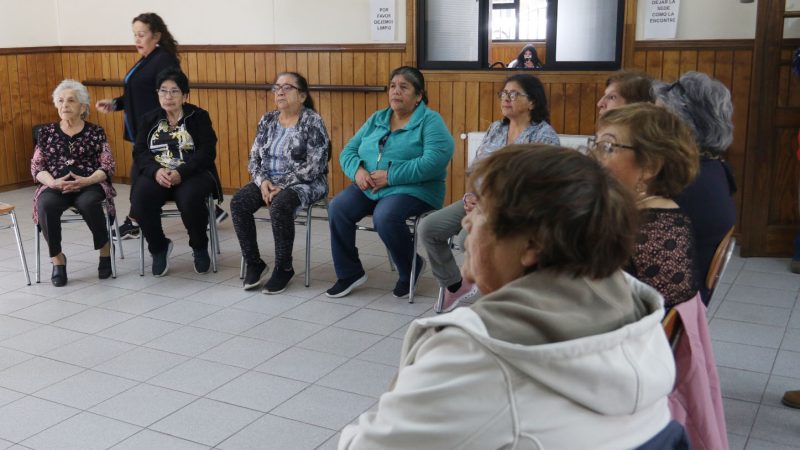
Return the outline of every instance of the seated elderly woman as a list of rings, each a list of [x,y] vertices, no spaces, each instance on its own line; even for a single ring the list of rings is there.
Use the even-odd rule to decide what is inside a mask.
[[[653,81],[646,73],[636,70],[620,70],[609,76],[606,81],[606,86],[603,97],[598,101],[597,106],[599,115],[603,115],[607,111],[628,104],[644,102],[653,103],[654,101],[652,89]]]
[[[727,233],[736,224],[736,210],[732,196],[737,187],[730,168],[723,156],[733,140],[733,108],[730,91],[720,82],[698,72],[688,72],[671,84],[661,84],[655,88],[658,103],[678,115],[690,128],[700,152],[700,163],[698,177],[682,192],[674,198],[683,211],[691,218],[696,250],[696,271],[698,279],[703,285],[700,291],[703,303],[709,305],[710,293],[705,284],[710,264],[716,249]]]
[[[424,259],[414,254],[412,237],[406,223],[407,218],[441,207],[444,197],[448,163],[454,151],[454,141],[440,115],[428,108],[422,73],[416,68],[405,66],[393,70],[390,76],[389,107],[375,112],[347,144],[340,154],[340,163],[344,174],[354,182],[337,195],[331,202],[328,209],[332,252],[337,281],[325,294],[330,297],[343,297],[368,279],[359,258],[355,240],[356,223],[371,213],[375,227],[400,274],[392,295],[399,298],[409,295],[412,263],[416,257],[416,281],[424,266]]]
[[[478,149],[475,158],[476,162],[508,144],[539,143],[559,145],[558,133],[549,125],[549,110],[543,85],[536,77],[526,74],[517,74],[506,79],[503,90],[498,93],[503,118],[491,124]],[[469,192],[464,195],[463,199],[429,215],[422,220],[419,227],[419,236],[427,251],[433,275],[444,290],[443,311],[449,311],[458,306],[461,301],[469,300],[478,294],[476,287],[470,283],[464,283],[449,244],[449,238],[458,234],[458,242],[463,242],[464,235],[461,224],[463,218],[474,207],[476,196]]]
[[[512,145],[477,163],[469,180],[478,203],[463,221],[468,234],[463,272],[465,278],[476,283],[485,295],[470,307],[414,321],[406,334],[396,382],[380,399],[376,411],[363,414],[357,423],[342,430],[339,449],[442,448],[498,449],[503,448],[631,449],[649,441],[671,422],[666,398],[673,386],[675,371],[673,357],[660,323],[664,313],[659,293],[621,271],[633,252],[637,211],[631,194],[595,161],[571,149],[542,145]]]
[[[258,125],[257,133],[250,155],[248,168],[253,180],[236,193],[231,201],[233,223],[247,269],[243,284],[245,290],[258,287],[268,266],[260,257],[257,241],[254,213],[264,206],[268,206],[275,245],[275,265],[274,270],[264,289],[266,294],[276,294],[284,291],[294,274],[292,263],[292,251],[295,235],[294,212],[300,207],[304,208],[326,197],[328,192],[327,167],[330,141],[322,118],[315,110],[306,79],[298,73],[286,72],[278,75],[272,89],[277,109],[264,115]]]
[[[48,245],[49,253],[53,266],[51,281],[54,286],[60,287],[67,284],[66,257],[62,251],[61,216],[66,209],[73,206],[82,215],[92,234],[94,247],[100,251],[98,275],[101,280],[111,276],[112,272],[106,220],[101,203],[107,201],[109,215],[115,215],[113,198],[116,193],[110,182],[116,166],[109,147],[104,130],[99,126],[85,121],[89,111],[89,93],[85,86],[74,80],[68,79],[61,82],[53,92],[53,100],[61,121],[40,127],[31,164],[31,172],[38,185],[33,198],[33,220],[40,228]]]
[[[178,68],[167,68],[156,77],[157,91],[161,107],[144,115],[138,128],[138,134],[134,148],[134,157],[140,173],[132,195],[132,210],[139,223],[153,258],[152,272],[157,278],[166,275],[169,269],[169,257],[174,245],[164,234],[160,218],[161,209],[167,200],[174,200],[189,235],[189,244],[193,251],[194,268],[197,273],[207,273],[210,266],[206,229],[208,225],[207,197],[213,193],[218,200],[222,198],[221,188],[215,164],[217,138],[207,111],[188,103],[189,85],[186,75]]]
[[[621,182],[636,194],[638,206],[642,214],[634,256],[626,270],[633,276],[657,289],[664,297],[667,308],[694,298],[700,288],[694,270],[695,258],[691,219],[680,209],[673,199],[691,183],[697,173],[698,151],[690,130],[679,118],[665,109],[648,103],[637,103],[609,111],[598,119],[596,137],[590,139],[590,152]]]

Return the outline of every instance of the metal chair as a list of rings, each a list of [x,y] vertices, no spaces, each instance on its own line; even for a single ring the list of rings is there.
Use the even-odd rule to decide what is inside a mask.
[[[736,240],[733,235],[735,226],[731,228],[719,244],[711,261],[705,283],[706,288],[709,290],[709,300],[713,295],[714,291],[729,262],[736,244]]]
[[[119,235],[119,229],[116,217],[111,220],[108,210],[108,203],[104,199],[101,204],[105,220],[110,247],[112,271],[112,278],[116,278],[117,274],[116,265],[116,247],[113,240],[112,233],[112,226]],[[41,230],[39,225],[35,225],[35,243],[36,265],[36,283],[40,283],[41,261],[41,245],[40,234]],[[62,216],[60,220],[62,224],[67,223],[83,222],[83,217],[74,208],[70,208]],[[122,259],[124,255],[121,244],[119,244],[120,256]]]
[[[294,221],[295,225],[306,226],[305,270],[304,285],[309,288],[310,284],[311,230],[311,221],[315,218],[312,213],[314,207],[327,208],[328,199],[323,199],[308,206],[305,210],[305,217],[302,217],[298,214]],[[240,279],[244,279],[246,264],[243,255],[240,264]],[[253,217],[258,222],[263,222],[267,223],[271,222],[271,218],[267,217]],[[327,221],[327,217],[315,217],[318,219]]]
[[[5,203],[0,202],[0,217],[5,216],[10,217],[10,224],[0,224],[0,229],[6,229],[13,228],[14,230],[18,250],[24,274],[25,274],[27,285],[31,285],[30,276],[20,234],[18,223],[16,217],[15,206]]]
[[[211,247],[210,253],[213,273],[217,273],[217,255],[219,252],[219,239],[215,214],[215,202],[213,195],[209,195],[206,202],[208,211],[209,223],[208,228]],[[145,268],[144,255],[145,251],[144,246],[144,236],[140,231],[139,238],[140,260],[139,271],[140,276],[144,276],[144,266]],[[161,217],[180,217],[181,213],[177,208],[162,209]]]

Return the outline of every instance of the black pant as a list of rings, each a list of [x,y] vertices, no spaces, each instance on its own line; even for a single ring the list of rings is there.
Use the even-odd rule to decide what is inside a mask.
[[[39,226],[48,244],[50,258],[57,256],[62,252],[61,242],[62,238],[61,229],[61,216],[69,207],[75,207],[79,212],[87,224],[92,234],[95,249],[101,249],[108,241],[108,237],[105,218],[101,204],[106,197],[101,185],[95,184],[86,187],[76,193],[64,193],[48,188],[42,191],[39,197],[38,208]]]
[[[256,238],[257,234],[254,217],[254,213],[266,205],[262,198],[260,188],[253,183],[248,183],[234,195],[230,203],[234,228],[241,247],[243,257],[248,264],[254,264],[261,260]],[[275,268],[288,269],[292,267],[292,252],[295,233],[295,226],[294,222],[296,209],[300,206],[301,202],[296,193],[290,189],[284,189],[274,197],[269,210],[275,246]]]
[[[213,191],[215,183],[210,174],[204,172],[183,179],[181,183],[170,188],[161,187],[153,178],[142,176],[137,178],[133,193],[132,212],[140,226],[143,234],[148,243],[148,249],[152,255],[165,251],[168,245],[168,240],[164,234],[160,215],[164,204],[169,200],[174,200],[178,209],[189,236],[189,244],[194,249],[208,249],[208,237],[206,233],[208,222],[207,198]]]

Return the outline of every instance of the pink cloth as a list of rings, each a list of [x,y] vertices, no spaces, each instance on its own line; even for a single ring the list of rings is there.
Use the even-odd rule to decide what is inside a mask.
[[[673,418],[685,426],[694,450],[722,450],[729,449],[719,380],[706,317],[706,309],[699,294],[690,300],[674,306],[682,323],[681,334],[674,352],[676,365],[676,385],[669,397],[669,405]]]

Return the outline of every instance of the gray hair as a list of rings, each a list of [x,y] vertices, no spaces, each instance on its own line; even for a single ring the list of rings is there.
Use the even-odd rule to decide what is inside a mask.
[[[691,71],[684,74],[675,82],[670,84],[658,83],[653,87],[658,103],[662,104],[682,119],[692,129],[696,142],[702,153],[717,157],[722,155],[733,142],[733,108],[730,92],[724,84],[703,73]]]
[[[65,79],[59,83],[52,93],[54,106],[58,107],[58,98],[64,90],[70,89],[74,91],[80,104],[86,106],[86,111],[81,114],[81,119],[85,119],[89,115],[90,96],[87,88],[83,84],[76,80],[72,79]]]

